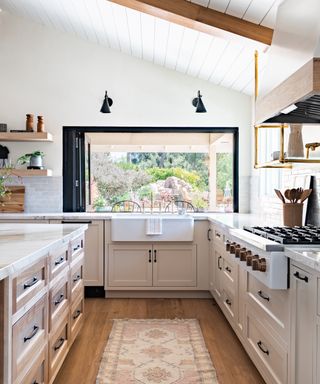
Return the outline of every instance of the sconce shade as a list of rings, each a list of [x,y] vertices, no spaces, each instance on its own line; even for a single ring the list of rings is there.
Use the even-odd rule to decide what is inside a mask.
[[[113,100],[107,96],[107,91],[105,91],[105,95],[104,100],[102,106],[100,110],[101,113],[111,113],[110,107],[112,106],[113,102]]]
[[[198,97],[194,98],[192,101],[193,106],[196,107],[196,113],[203,113],[207,112],[205,107],[203,103],[201,97],[203,96],[200,93],[200,91],[198,91]]]

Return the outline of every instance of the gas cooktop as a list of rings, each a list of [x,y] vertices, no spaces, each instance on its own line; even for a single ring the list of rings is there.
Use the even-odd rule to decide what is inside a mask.
[[[284,227],[255,226],[254,227],[244,226],[244,230],[245,230],[254,234],[274,241],[281,244],[304,245],[320,245],[320,227],[310,225],[306,225],[308,226]]]

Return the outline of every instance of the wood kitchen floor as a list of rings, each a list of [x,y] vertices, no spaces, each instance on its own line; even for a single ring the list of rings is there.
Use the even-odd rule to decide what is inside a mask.
[[[56,379],[54,384],[89,384],[94,383],[100,363],[100,359],[112,327],[112,319],[117,318],[197,318],[200,322],[201,327],[206,344],[217,372],[219,384],[263,384],[264,381],[249,358],[215,301],[211,299],[85,299],[85,323],[74,343]]]

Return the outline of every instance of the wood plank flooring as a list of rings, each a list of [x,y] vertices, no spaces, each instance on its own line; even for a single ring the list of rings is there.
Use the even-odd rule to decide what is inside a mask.
[[[100,359],[112,327],[112,319],[117,318],[197,318],[200,322],[203,335],[217,373],[219,384],[264,384],[263,380],[248,356],[214,300],[206,299],[85,299],[85,321],[84,326],[74,343],[56,379],[54,384],[89,384],[94,383],[100,363]]]

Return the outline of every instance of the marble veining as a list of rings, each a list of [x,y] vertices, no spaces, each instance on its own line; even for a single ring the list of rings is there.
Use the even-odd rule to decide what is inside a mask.
[[[87,225],[71,224],[25,224],[7,223],[5,224],[0,224],[0,279],[7,277],[10,273],[14,273],[40,258],[48,253],[49,249],[58,246],[67,242],[72,238],[77,236],[87,229]]]

